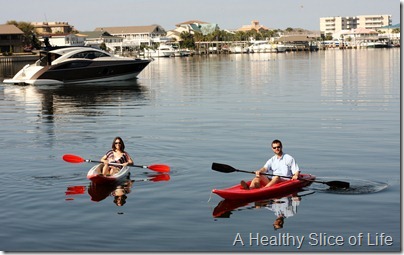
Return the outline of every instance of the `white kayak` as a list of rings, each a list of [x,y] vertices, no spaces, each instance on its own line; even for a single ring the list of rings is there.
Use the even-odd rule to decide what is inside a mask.
[[[90,169],[87,174],[87,178],[93,182],[94,183],[115,183],[123,181],[129,179],[130,175],[130,167],[126,166],[122,167],[122,169],[117,173],[113,175],[107,176],[98,173],[102,172],[103,164],[98,164]]]

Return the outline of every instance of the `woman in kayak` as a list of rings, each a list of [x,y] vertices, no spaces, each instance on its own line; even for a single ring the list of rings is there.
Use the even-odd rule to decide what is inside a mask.
[[[282,180],[280,176],[285,176],[290,177],[293,175],[292,179],[298,179],[300,171],[298,166],[294,158],[288,154],[283,153],[282,148],[282,144],[280,140],[274,140],[272,143],[272,149],[275,154],[272,158],[269,159],[263,167],[255,172],[256,176],[248,187],[247,183],[242,179],[241,184],[244,189],[260,188],[262,184],[265,187],[269,187]],[[262,173],[274,174],[273,178],[269,178],[265,175],[262,175]]]
[[[104,164],[103,171],[102,169],[102,174],[106,176],[108,175],[112,175],[118,172],[122,167],[127,165],[129,164],[133,164],[133,161],[130,156],[125,150],[125,146],[123,140],[119,137],[117,137],[113,140],[112,145],[112,149],[107,152],[101,159],[101,160]],[[120,166],[108,165],[111,163],[120,164],[122,165]]]

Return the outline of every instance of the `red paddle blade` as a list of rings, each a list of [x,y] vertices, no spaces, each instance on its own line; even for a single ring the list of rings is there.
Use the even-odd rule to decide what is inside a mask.
[[[63,155],[63,160],[70,163],[82,163],[86,161],[82,158],[76,155],[70,154],[67,154]]]
[[[67,195],[75,195],[84,194],[86,189],[86,187],[84,186],[69,186],[68,188],[67,186],[67,191],[64,193]]]
[[[168,172],[170,171],[170,167],[168,165],[156,164],[155,165],[151,165],[147,167],[150,169],[158,172]]]
[[[158,175],[150,179],[150,181],[156,182],[161,181],[169,181],[170,179],[170,175],[166,174],[162,174]]]

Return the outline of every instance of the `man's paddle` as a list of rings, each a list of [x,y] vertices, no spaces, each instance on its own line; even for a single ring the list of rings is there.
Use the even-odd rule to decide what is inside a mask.
[[[104,162],[92,160],[87,159],[87,160],[82,158],[79,156],[71,154],[66,154],[64,155],[63,156],[63,160],[70,163],[82,163],[87,162],[102,163]],[[129,164],[128,166],[132,167],[147,168],[154,171],[161,172],[168,172],[170,171],[170,167],[167,165],[160,164],[156,164],[148,166],[142,165],[133,165]],[[109,163],[111,164],[109,165],[121,165],[119,164]]]
[[[225,173],[237,172],[241,172],[255,174],[255,172],[253,171],[248,171],[236,169],[228,165],[224,164],[216,163],[212,163],[212,168],[213,170]],[[348,182],[338,181],[331,181],[327,182],[312,180],[305,180],[303,181],[308,181],[320,183],[325,184],[331,187],[332,188],[336,188],[345,189],[349,188],[350,184]],[[273,176],[277,176],[279,175],[274,175],[265,173],[261,173],[264,175]],[[293,177],[283,176],[278,176],[283,178],[287,178],[291,179]]]

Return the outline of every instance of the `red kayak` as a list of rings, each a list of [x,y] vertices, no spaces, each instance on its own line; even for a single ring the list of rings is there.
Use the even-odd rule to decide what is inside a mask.
[[[242,188],[240,184],[228,188],[222,189],[213,189],[212,192],[226,199],[240,200],[261,199],[266,199],[264,198],[279,196],[292,193],[304,187],[309,185],[317,178],[313,175],[307,174],[301,174],[298,180],[284,180],[272,186],[267,188],[263,188],[246,190]],[[249,185],[251,181],[246,183]]]

